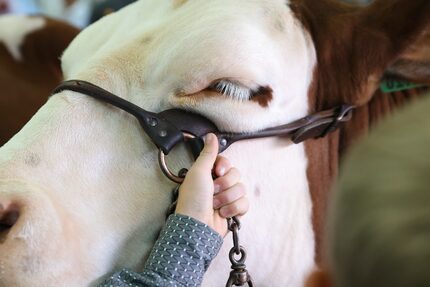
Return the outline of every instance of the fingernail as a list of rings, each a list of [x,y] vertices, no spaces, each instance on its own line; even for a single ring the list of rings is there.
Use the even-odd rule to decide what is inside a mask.
[[[227,208],[225,207],[221,209],[220,208],[219,213],[221,216],[222,217],[224,218],[231,217]]]
[[[212,141],[214,137],[213,138],[213,134],[209,133],[211,134],[207,134],[204,139],[205,144],[210,144]]]
[[[219,172],[219,176],[224,176],[225,174],[225,168],[224,167],[220,167],[218,171]]]

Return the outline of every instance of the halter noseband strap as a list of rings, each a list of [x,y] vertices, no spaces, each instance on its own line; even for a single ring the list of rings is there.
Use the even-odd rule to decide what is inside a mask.
[[[69,81],[65,81],[53,90],[53,95],[66,90],[77,92],[97,99],[110,104],[127,112],[136,117],[144,130],[155,144],[159,148],[163,150],[163,152],[167,154],[177,143],[183,140],[182,132],[169,122],[155,113],[149,112],[99,87],[88,82],[77,80],[73,80]]]
[[[349,120],[352,116],[352,111],[355,107],[351,105],[344,105],[312,114],[291,123],[250,133],[235,133],[221,132],[211,121],[200,115],[183,110],[177,109],[172,109],[156,113],[147,111],[91,83],[79,80],[70,80],[62,83],[53,91],[53,95],[66,90],[77,92],[97,99],[110,104],[127,112],[136,117],[144,130],[160,151],[160,159],[164,161],[164,155],[167,155],[177,144],[186,140],[190,145],[195,157],[197,157],[203,146],[202,138],[209,133],[213,133],[217,135],[219,142],[219,151],[220,153],[227,149],[230,145],[240,140],[261,138],[279,136],[290,138],[294,143],[299,143],[307,139],[322,137],[331,132],[336,130],[341,124]],[[163,170],[164,173],[171,179],[176,181],[180,178],[173,178]]]

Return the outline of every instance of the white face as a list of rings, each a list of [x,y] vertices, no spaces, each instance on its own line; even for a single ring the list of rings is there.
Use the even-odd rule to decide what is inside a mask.
[[[158,167],[156,149],[133,117],[115,108],[74,92],[63,92],[52,97],[17,136],[0,149],[0,219],[3,225],[15,225],[0,232],[0,286],[86,286],[106,273],[120,267],[139,268],[150,249],[163,222],[173,184],[164,177]],[[173,107],[193,110],[211,119],[222,130],[239,132],[256,130],[289,122],[307,114],[307,93],[315,63],[314,48],[308,36],[282,0],[194,0],[184,1],[162,0],[141,0],[115,14],[104,18],[81,33],[65,52],[62,60],[65,79],[80,79],[94,83],[148,110],[156,112]],[[256,268],[263,263],[268,270],[254,275],[257,281],[272,272],[276,273],[275,265],[295,273],[291,283],[300,281],[313,262],[313,242],[310,219],[310,203],[306,178],[306,160],[302,145],[293,146],[283,138],[247,141],[235,144],[225,154],[243,172],[252,206],[244,222],[263,222],[272,215],[274,223],[256,230],[251,225],[243,237],[256,246],[265,246],[280,255],[273,263],[273,269],[262,261],[266,256],[257,257],[249,265]],[[187,166],[189,161],[174,154],[167,159],[173,167]],[[278,223],[283,225],[270,242],[266,234]],[[224,95],[212,87],[226,85],[232,92]],[[255,93],[261,86],[272,92],[262,96]],[[212,278],[207,285],[222,286]],[[286,216],[275,219],[276,214],[284,211]],[[210,276],[225,279],[226,274]],[[259,229],[262,236],[254,235]],[[225,271],[229,268],[224,259]],[[18,220],[11,220],[18,213]],[[266,219],[258,217],[263,213]]]

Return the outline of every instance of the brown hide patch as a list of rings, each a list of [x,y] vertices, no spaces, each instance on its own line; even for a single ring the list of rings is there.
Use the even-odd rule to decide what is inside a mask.
[[[6,13],[9,12],[9,6],[8,2],[7,2],[4,0],[0,0],[0,14]]]
[[[418,40],[409,47],[407,49],[401,56],[401,59],[406,60],[417,62],[430,62],[430,25],[428,25],[423,33],[419,36]]]
[[[389,74],[406,79],[410,81],[421,83],[425,83],[430,84],[430,24],[425,30],[418,38],[418,40],[411,45],[407,49],[394,64],[389,67],[387,71]]]
[[[255,92],[252,93],[250,100],[256,102],[262,107],[268,107],[269,103],[272,101],[273,97],[273,91],[270,87],[266,86],[267,87],[259,87],[259,89]]]
[[[52,74],[56,75],[58,80],[62,80],[62,76],[60,58],[63,52],[73,39],[79,33],[78,29],[62,21],[46,18],[46,24],[44,28],[38,31],[33,32],[27,36],[21,49],[25,62],[39,64],[42,62],[49,63]]]
[[[337,179],[339,163],[350,146],[356,143],[369,133],[370,129],[384,118],[413,101],[425,95],[430,91],[430,87],[422,87],[414,89],[386,94],[378,90],[367,104],[359,107],[354,111],[354,115],[350,121],[346,123],[342,129],[338,132],[331,134],[324,138],[306,141],[305,146],[308,163],[307,173],[313,206],[313,213],[312,218],[314,227],[316,244],[316,259],[319,264],[324,260],[324,228],[328,205],[328,200],[333,182]]]
[[[327,269],[321,268],[323,269],[317,269],[313,271],[312,272],[307,278],[305,282],[304,286],[309,287],[331,287],[335,286],[333,282],[333,278],[331,273],[329,271],[327,267]]]
[[[312,219],[314,231],[315,233],[316,251],[315,259],[317,263],[321,263],[325,256],[323,248],[324,246],[324,230],[328,204],[328,200],[332,184],[338,174],[338,167],[339,155],[338,151],[339,135],[339,131],[327,135],[325,138],[307,140],[305,143],[305,149],[308,161],[307,175],[309,184],[309,188],[313,205],[312,208]]]
[[[391,66],[387,69],[387,73],[394,76],[405,79],[412,82],[419,83],[430,84],[430,59],[427,62],[407,60],[398,60]]]
[[[0,98],[0,146],[7,142],[13,135],[17,133],[39,108],[45,103],[53,88],[62,80],[62,76],[59,58],[66,47],[77,34],[78,30],[71,26],[62,22],[51,20],[47,20],[45,27],[27,35],[21,48],[21,53],[24,59],[18,62],[11,56],[5,46],[0,44],[0,84],[2,91]]]
[[[313,40],[317,54],[316,89],[316,110],[324,109],[341,103],[358,104],[366,103],[372,96],[374,90],[368,88],[368,82],[371,75],[375,78],[381,78],[383,73],[421,34],[430,20],[430,1],[421,0],[412,2],[404,0],[392,1],[378,1],[373,5],[364,8],[329,0],[314,1],[310,0],[292,0],[291,8],[305,29],[309,31]]]
[[[415,42],[430,21],[430,1],[422,0],[413,3],[409,0],[379,1],[375,4],[364,8],[330,0],[291,0],[290,7],[304,29],[309,31],[314,43],[317,55],[317,65],[314,71],[314,78],[309,89],[309,113],[327,109],[340,104],[353,104],[361,106],[353,117],[352,121],[339,132],[334,133],[325,138],[306,141],[305,145],[308,162],[307,172],[313,205],[313,221],[316,240],[316,260],[320,263],[324,254],[322,248],[324,236],[324,227],[329,193],[333,182],[337,176],[342,153],[362,135],[366,134],[370,126],[388,114],[397,107],[402,105],[423,92],[423,90],[400,92],[382,96],[378,89],[379,84],[384,72],[411,44]]]

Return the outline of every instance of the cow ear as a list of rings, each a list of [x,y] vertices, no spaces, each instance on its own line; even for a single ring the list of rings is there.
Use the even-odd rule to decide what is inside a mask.
[[[319,109],[343,103],[358,105],[366,103],[378,87],[385,71],[414,43],[430,23],[430,0],[394,0],[390,1],[382,0],[376,0],[368,6],[354,6],[331,0],[291,0],[291,6],[298,19],[309,32],[313,40],[317,55],[317,65],[315,73],[313,92],[316,100],[315,107]]]
[[[408,55],[408,51],[412,51],[414,44],[420,46],[420,52],[422,42],[419,41],[420,36],[422,37],[430,23],[430,1],[426,0],[421,0],[411,1],[405,0],[385,1],[382,0],[373,2],[373,4],[361,9],[357,13],[356,19],[350,22],[353,26],[354,31],[352,40],[355,44],[351,53],[353,58],[352,73],[361,82],[357,83],[361,92],[354,95],[349,99],[344,99],[352,103],[359,104],[367,102],[373,94],[374,90],[379,86],[379,80],[390,65],[396,66],[396,61]],[[428,38],[423,38],[423,42],[428,41]]]
[[[398,60],[387,69],[387,74],[405,79],[409,81],[419,83],[430,84],[430,25],[420,36],[417,41],[408,47],[404,53],[402,53]]]
[[[354,37],[356,40],[356,47],[360,47],[363,51],[352,52],[357,68],[354,70],[352,75],[360,75],[361,83],[359,83],[361,94],[357,93],[347,100],[353,103],[358,104],[366,103],[371,97],[379,85],[379,81],[388,67],[400,59],[418,40],[425,32],[430,23],[430,1],[426,0],[421,0],[411,1],[403,0],[387,1],[379,0],[357,12],[357,22],[353,24],[355,29]]]

